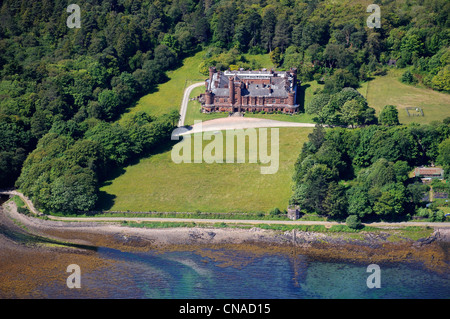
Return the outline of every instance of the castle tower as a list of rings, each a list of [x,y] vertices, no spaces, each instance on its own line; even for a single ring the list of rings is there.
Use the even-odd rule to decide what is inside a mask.
[[[233,105],[234,105],[235,101],[235,92],[234,81],[234,77],[230,77],[229,80],[229,94],[230,104]]]
[[[205,94],[205,103],[208,107],[209,106],[213,104],[213,97],[211,91],[207,90]]]
[[[293,92],[289,92],[288,95],[288,105],[290,106],[294,106],[295,104],[295,93]]]

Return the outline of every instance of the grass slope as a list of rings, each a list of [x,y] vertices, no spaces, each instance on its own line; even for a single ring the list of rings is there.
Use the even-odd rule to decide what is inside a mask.
[[[399,79],[404,71],[401,69],[391,69],[386,76],[380,76],[371,81],[362,84],[359,90],[366,98],[369,105],[375,109],[378,116],[385,105],[396,105],[399,112],[399,121],[403,124],[408,124],[413,122],[421,124],[429,123],[433,121],[441,121],[445,118],[450,116],[450,95],[425,88],[405,84],[399,81]],[[425,117],[420,116],[408,117],[405,107],[422,107]]]
[[[126,167],[123,173],[101,188],[100,209],[116,211],[129,211],[194,212],[198,210],[205,212],[231,212],[236,211],[251,212],[268,211],[276,206],[285,210],[292,192],[292,177],[295,162],[303,144],[307,139],[307,135],[313,130],[308,128],[279,128],[279,171],[275,174],[263,176],[260,172],[260,167],[266,164],[250,163],[215,163],[210,164],[202,163],[188,163],[175,164],[171,158],[171,151],[167,150],[142,160],[137,164]],[[210,141],[204,141],[203,146],[209,145]]]

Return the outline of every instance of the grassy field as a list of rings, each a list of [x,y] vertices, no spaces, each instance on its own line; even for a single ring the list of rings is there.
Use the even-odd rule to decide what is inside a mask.
[[[435,121],[441,121],[446,117],[450,117],[450,95],[429,89],[405,84],[399,81],[399,79],[405,70],[399,69],[391,69],[386,76],[380,76],[371,81],[363,83],[359,92],[365,96],[369,105],[375,109],[378,115],[385,105],[393,105],[397,106],[399,113],[399,119],[402,124],[406,124],[414,122],[419,124],[428,123]],[[415,116],[408,117],[406,107],[421,107],[425,116]]]
[[[264,175],[260,173],[260,168],[268,165],[257,163],[225,163],[187,163],[175,164],[171,157],[171,150],[166,150],[147,158],[127,167],[115,178],[101,187],[100,209],[116,211],[146,211],[179,212],[266,212],[276,207],[283,210],[287,207],[289,199],[292,193],[292,176],[295,162],[303,144],[312,130],[308,128],[279,128],[279,169],[277,173]],[[203,146],[209,145],[210,141],[204,141]]]

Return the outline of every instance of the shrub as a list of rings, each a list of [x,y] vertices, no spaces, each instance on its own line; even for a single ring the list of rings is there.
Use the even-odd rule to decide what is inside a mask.
[[[27,207],[17,207],[18,214],[19,213],[25,215],[30,215],[31,213]]]
[[[353,229],[357,229],[361,228],[362,225],[360,219],[359,221],[359,217],[356,215],[349,215],[346,220],[346,224],[349,228]]]
[[[416,81],[412,73],[408,70],[404,73],[403,74],[401,78],[401,82],[409,84],[417,82]]]
[[[269,212],[270,217],[271,216],[277,216],[281,214],[282,212],[277,208],[275,208],[273,209]]]

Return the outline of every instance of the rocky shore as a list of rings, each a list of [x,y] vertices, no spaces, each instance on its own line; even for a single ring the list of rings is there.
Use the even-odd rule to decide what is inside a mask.
[[[429,236],[415,240],[400,238],[393,243],[391,233],[381,231],[377,232],[361,232],[357,234],[290,231],[284,232],[257,228],[243,229],[237,228],[187,227],[156,229],[130,227],[108,222],[66,222],[40,219],[19,214],[14,203],[10,201],[0,207],[0,275],[2,282],[0,289],[0,297],[15,297],[30,294],[39,281],[27,281],[16,275],[20,264],[20,272],[44,280],[53,280],[57,277],[66,276],[65,267],[72,263],[83,264],[83,269],[93,270],[113,267],[114,262],[97,256],[96,250],[99,246],[125,251],[153,251],[162,253],[168,251],[191,251],[222,262],[226,265],[246,262],[244,258],[237,258],[238,254],[250,259],[265,254],[284,254],[294,257],[302,254],[325,260],[343,260],[366,264],[371,263],[398,262],[412,261],[421,263],[425,267],[438,272],[449,273],[450,228],[436,228]],[[86,291],[91,297],[93,292]],[[221,254],[224,249],[228,254]]]
[[[281,245],[294,246],[300,248],[308,248],[319,244],[338,245],[345,245],[349,244],[364,246],[375,249],[392,242],[391,233],[381,231],[375,232],[369,232],[363,231],[355,235],[344,233],[328,233],[301,231],[295,230],[283,232],[255,227],[247,229],[239,228],[189,227],[163,228],[128,227],[115,222],[67,222],[41,219],[19,214],[14,203],[10,201],[0,208],[0,220],[4,226],[13,227],[18,224],[23,225],[22,230],[26,229],[28,234],[81,245],[102,246],[137,247],[148,247],[154,249],[161,249],[168,246],[177,245],[199,245],[206,244],[211,245],[228,244],[259,243],[263,245]],[[399,242],[409,244],[414,247],[419,247],[437,242],[442,243],[450,243],[450,228],[443,228],[435,227],[431,235],[417,240],[413,240],[406,238],[399,238]]]

